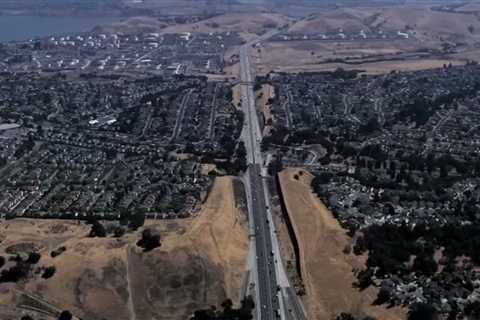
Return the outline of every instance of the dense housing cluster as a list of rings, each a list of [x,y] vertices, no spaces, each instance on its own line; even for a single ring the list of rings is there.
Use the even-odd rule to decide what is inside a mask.
[[[480,132],[478,106],[480,102],[480,68],[474,64],[460,67],[445,66],[441,69],[374,76],[359,75],[354,71],[337,70],[333,72],[313,74],[271,74],[257,81],[272,84],[276,94],[269,102],[270,111],[273,115],[271,134],[264,141],[263,148],[276,156],[270,164],[271,171],[278,170],[282,165],[296,163],[309,167],[316,174],[311,186],[332,210],[342,224],[354,235],[354,253],[361,254],[369,250],[367,269],[358,274],[359,285],[362,289],[374,283],[382,288],[378,303],[409,304],[420,302],[432,303],[437,312],[459,316],[468,315],[477,303],[480,275],[477,270],[479,214]]]
[[[185,216],[195,213],[207,192],[212,180],[208,174],[213,168],[207,164],[219,163],[219,170],[238,170],[241,166],[241,146],[236,143],[242,127],[243,116],[231,102],[231,87],[223,82],[210,82],[204,77],[175,76],[138,78],[86,75],[79,77],[68,75],[9,74],[1,74],[0,96],[1,184],[0,209],[2,216],[63,217],[117,219],[124,213],[142,213],[155,218]],[[211,154],[217,155],[213,160]],[[226,149],[233,151],[227,154]]]
[[[83,73],[90,72],[108,72],[153,73],[158,75],[181,74],[222,73],[224,66],[224,52],[229,47],[242,44],[242,40],[238,33],[231,32],[211,33],[196,33],[168,34],[150,33],[134,34],[100,33],[91,32],[73,35],[55,36],[23,42],[8,43],[0,44],[0,70],[13,72],[18,71],[40,71],[44,72],[75,71]]]
[[[460,219],[472,220],[476,218],[474,208],[467,204],[478,201],[477,174],[479,170],[480,133],[476,124],[480,119],[476,110],[479,100],[480,79],[477,65],[411,73],[394,73],[383,76],[363,76],[356,78],[355,73],[339,71],[327,74],[275,75],[270,76],[276,90],[276,97],[270,105],[274,118],[273,134],[265,140],[265,148],[275,149],[277,144],[304,150],[291,156],[305,155],[313,149],[319,156],[310,164],[318,169],[317,190],[335,211],[344,224],[356,228],[374,223],[416,224],[420,221],[427,223],[443,224]],[[319,146],[311,147],[319,143],[323,150],[317,152]]]
[[[280,33],[268,40],[273,41],[285,41],[318,40],[322,41],[343,40],[386,40],[405,39],[414,38],[414,35],[408,30],[389,31],[380,29],[372,30],[361,30],[358,32],[345,31],[341,28],[337,29],[339,30],[321,33],[302,33],[296,32]]]

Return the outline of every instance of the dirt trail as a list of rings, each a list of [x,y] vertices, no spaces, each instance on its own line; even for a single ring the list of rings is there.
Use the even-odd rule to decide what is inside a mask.
[[[137,319],[133,302],[132,291],[132,281],[131,279],[129,258],[130,252],[130,248],[128,245],[126,248],[126,278],[128,286],[129,297],[128,298],[128,308],[130,316],[130,320],[135,320]]]

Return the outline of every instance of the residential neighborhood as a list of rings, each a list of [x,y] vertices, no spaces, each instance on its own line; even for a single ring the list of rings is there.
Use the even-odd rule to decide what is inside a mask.
[[[3,217],[86,218],[93,216],[104,219],[117,219],[123,211],[141,212],[153,218],[178,217],[195,214],[205,197],[213,179],[208,174],[215,171],[215,161],[220,161],[219,170],[234,157],[236,141],[242,127],[243,118],[231,101],[231,87],[222,82],[208,82],[205,77],[160,76],[109,81],[101,77],[71,79],[61,76],[30,76],[3,74],[1,82],[1,124],[2,194],[0,201],[0,210]]]

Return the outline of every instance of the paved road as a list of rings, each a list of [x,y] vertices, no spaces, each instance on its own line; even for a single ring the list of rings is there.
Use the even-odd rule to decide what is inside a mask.
[[[176,121],[170,141],[175,141],[180,133],[181,131],[181,127],[183,123],[186,110],[186,106],[189,101],[191,95],[194,89],[190,89],[183,97],[179,108],[177,111],[177,116]]]
[[[255,262],[252,267],[252,271],[256,284],[257,320],[289,319],[300,320],[305,320],[303,307],[297,297],[285,292],[294,292],[290,286],[282,262],[278,242],[270,208],[270,195],[265,181],[262,176],[264,166],[261,148],[262,135],[257,115],[253,85],[254,79],[252,75],[248,52],[249,47],[256,43],[272,36],[277,31],[272,31],[253,41],[248,43],[240,48],[240,66],[242,107],[246,115],[245,126],[243,133],[243,137],[247,151],[248,169],[246,174],[247,190],[247,198],[249,205],[251,229],[254,233]],[[289,309],[293,311],[288,313]]]
[[[258,306],[260,309],[261,319],[276,319],[276,313],[279,308],[278,302],[276,297],[277,289],[277,285],[272,243],[270,237],[269,221],[267,220],[266,207],[262,179],[260,175],[261,170],[260,165],[256,164],[249,167],[249,180],[251,188],[252,205],[255,230],[256,261],[258,278]]]
[[[216,84],[214,90],[212,100],[210,105],[211,109],[209,124],[208,133],[208,139],[212,140],[214,136],[215,128],[215,123],[217,110],[216,105],[216,99],[217,93],[219,86],[220,85]]]
[[[249,165],[247,173],[247,182],[249,185],[247,197],[249,201],[253,219],[251,222],[254,226],[256,260],[254,264],[256,276],[257,288],[257,307],[261,320],[270,320],[277,319],[277,311],[279,308],[279,302],[277,298],[277,285],[273,249],[270,234],[270,226],[266,210],[267,206],[264,194],[264,187],[261,175],[262,166],[262,158],[260,148],[261,135],[255,108],[255,101],[253,89],[253,81],[250,69],[248,53],[248,48],[253,43],[248,43],[240,49],[241,76],[242,86],[241,90],[242,98],[242,105],[246,115],[246,127],[244,131],[244,138],[247,151]]]

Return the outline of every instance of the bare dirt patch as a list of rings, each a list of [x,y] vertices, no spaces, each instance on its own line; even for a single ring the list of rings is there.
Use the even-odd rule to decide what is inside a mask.
[[[240,65],[239,63],[235,63],[224,67],[224,72],[226,77],[234,78],[238,78],[238,77],[240,73]]]
[[[406,318],[404,310],[397,308],[386,309],[371,305],[376,298],[377,290],[373,287],[360,292],[351,285],[356,281],[352,270],[365,267],[365,257],[359,257],[352,255],[347,255],[342,252],[346,245],[350,244],[350,239],[334,217],[312,191],[310,185],[312,175],[302,169],[289,168],[281,172],[279,178],[285,201],[297,240],[299,244],[301,271],[306,291],[304,298],[307,308],[309,319],[331,319],[343,311],[359,316],[370,315],[380,319],[388,319],[393,320]],[[297,174],[298,180],[294,179]],[[300,170],[304,174],[299,174]]]
[[[241,108],[241,89],[240,85],[235,85],[232,89],[233,93],[233,97],[232,102],[236,107]]]

